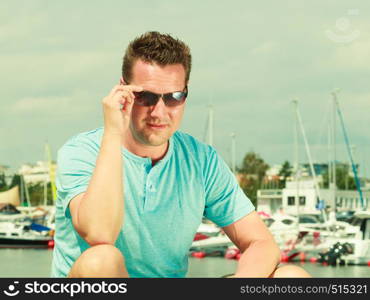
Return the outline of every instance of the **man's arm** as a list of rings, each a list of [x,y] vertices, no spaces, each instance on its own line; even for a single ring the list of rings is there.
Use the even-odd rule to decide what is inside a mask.
[[[234,222],[234,223],[222,228],[225,232],[242,253],[242,255],[239,261],[236,273],[233,277],[262,277],[266,278],[270,276],[276,268],[280,261],[280,250],[271,234],[266,226],[255,211]]]
[[[131,111],[134,99],[132,91],[138,91],[143,90],[139,87],[118,85],[114,87],[109,95],[103,99],[104,119],[104,132],[100,149],[97,159],[94,171],[86,192],[77,196],[71,200],[69,206],[73,224],[76,230],[85,241],[92,246],[99,244],[114,244],[122,227],[124,213],[123,184],[122,139],[126,130],[128,129]]]
[[[94,171],[86,192],[77,196],[71,200],[69,206],[72,218],[73,225],[82,238],[91,246],[99,244],[114,244],[122,225],[123,219],[123,186],[122,181],[123,173],[122,168],[121,137],[108,133],[104,133],[100,150]]]

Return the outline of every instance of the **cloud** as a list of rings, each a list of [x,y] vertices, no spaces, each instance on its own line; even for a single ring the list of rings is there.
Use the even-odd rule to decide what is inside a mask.
[[[31,98],[25,98],[21,99],[14,104],[12,108],[14,113],[25,113],[38,112],[43,114],[47,112],[54,111],[58,111],[72,107],[71,106],[71,99],[67,97],[59,97],[39,98],[35,98],[29,97]],[[55,110],[56,107],[59,110]]]
[[[262,54],[263,55],[271,55],[272,53],[278,49],[278,43],[274,41],[267,41],[260,45],[259,45],[251,50],[251,54],[258,55]]]
[[[76,117],[80,115],[84,115],[92,112],[95,113],[99,108],[99,101],[92,101],[89,93],[81,90],[76,90],[71,95],[62,96],[27,97],[22,98],[14,102],[11,106],[9,112],[12,115],[18,117],[39,118],[41,117],[50,118],[51,116],[63,118],[67,116],[70,118]]]
[[[10,45],[15,46],[18,42],[30,41],[30,37],[47,26],[47,20],[48,20],[46,11],[36,9],[33,4],[25,2],[21,5],[9,2],[3,1],[0,5],[0,42],[3,54]]]
[[[329,64],[328,68],[333,68],[337,70],[345,70],[351,72],[370,72],[370,60],[364,59],[370,52],[370,40],[358,39],[348,45],[336,48],[332,55],[329,59],[328,64]]]

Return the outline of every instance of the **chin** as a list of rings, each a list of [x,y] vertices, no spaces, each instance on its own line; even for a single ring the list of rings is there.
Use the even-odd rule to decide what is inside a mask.
[[[144,144],[152,146],[160,146],[166,143],[169,139],[171,135],[169,132],[163,133],[144,132],[139,136],[141,137],[140,139]]]
[[[147,138],[147,140],[148,144],[152,146],[160,146],[166,143],[169,139],[169,137],[161,136],[154,136],[152,135]]]

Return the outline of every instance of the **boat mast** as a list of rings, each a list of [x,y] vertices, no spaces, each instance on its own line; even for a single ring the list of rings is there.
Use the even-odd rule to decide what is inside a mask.
[[[336,94],[338,90],[334,90],[332,93],[333,98],[332,105],[332,152],[333,156],[332,167],[332,181],[331,188],[333,200],[332,203],[333,207],[333,211],[336,212],[336,102],[337,96]]]
[[[21,181],[21,185],[23,185],[25,193],[26,200],[27,204],[28,207],[32,207],[31,206],[30,200],[29,193],[28,189],[27,184],[24,179],[24,178],[22,174],[20,175]]]
[[[319,188],[315,170],[314,167],[312,158],[311,153],[307,139],[301,116],[298,107],[298,102],[299,101],[295,100],[295,106],[296,116],[297,122],[301,130],[301,131],[305,145],[306,152],[309,162],[309,164],[311,172],[313,179],[315,191],[317,196],[320,201],[321,199],[320,188]]]
[[[298,125],[298,121],[296,112],[298,104],[298,99],[295,98],[292,102],[294,106],[294,120],[295,118],[294,127],[294,164],[295,174],[296,188],[296,192],[295,203],[297,211],[297,228],[299,232],[299,180],[300,180],[299,159],[298,138],[299,138]]]
[[[20,174],[20,188],[21,202],[21,206],[25,205],[24,204],[24,188],[22,180],[22,174]]]
[[[48,205],[47,204],[47,180],[46,177],[43,184],[44,186],[44,206]]]
[[[332,169],[331,164],[332,166],[331,151],[331,131],[330,120],[328,123],[328,157],[328,189],[332,188],[331,187],[332,178]]]
[[[358,191],[360,198],[362,209],[365,209],[365,205],[361,188],[360,180],[358,174],[357,168],[354,162],[349,140],[347,132],[344,123],[343,115],[342,115],[338,100],[335,92],[333,92],[333,97],[336,104],[336,106],[340,121],[345,141],[348,154],[351,162],[352,168],[352,170],[354,174],[355,179],[356,187]]]
[[[45,146],[45,150],[48,162],[49,169],[49,173],[51,185],[52,199],[52,205],[54,205],[56,200],[56,195],[55,176],[55,171],[53,167],[51,155],[51,152],[49,144],[46,142]]]

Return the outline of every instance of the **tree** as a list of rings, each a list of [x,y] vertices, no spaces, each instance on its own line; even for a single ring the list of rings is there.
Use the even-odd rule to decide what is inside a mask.
[[[241,169],[239,171],[244,174],[256,175],[258,179],[258,181],[262,181],[268,168],[269,168],[269,165],[265,163],[263,159],[257,154],[253,152],[248,152],[245,156],[243,160]]]
[[[350,168],[348,164],[337,164],[336,167],[336,185],[338,189],[343,190],[356,190],[356,185],[354,177],[350,176],[349,173]],[[329,188],[329,184],[328,171],[323,172],[323,184],[324,188]]]
[[[0,192],[3,191],[4,191],[8,190],[8,186],[6,182],[5,175],[3,172],[1,175],[0,173]]]
[[[282,167],[279,172],[280,179],[279,186],[280,188],[284,188],[286,183],[287,178],[291,176],[292,174],[293,167],[290,165],[289,161],[285,161],[282,166]]]
[[[240,179],[240,185],[244,192],[249,198],[257,208],[257,190],[261,187],[263,179],[269,166],[259,155],[253,152],[248,152],[245,156],[243,160],[241,168],[238,170],[241,174]]]

